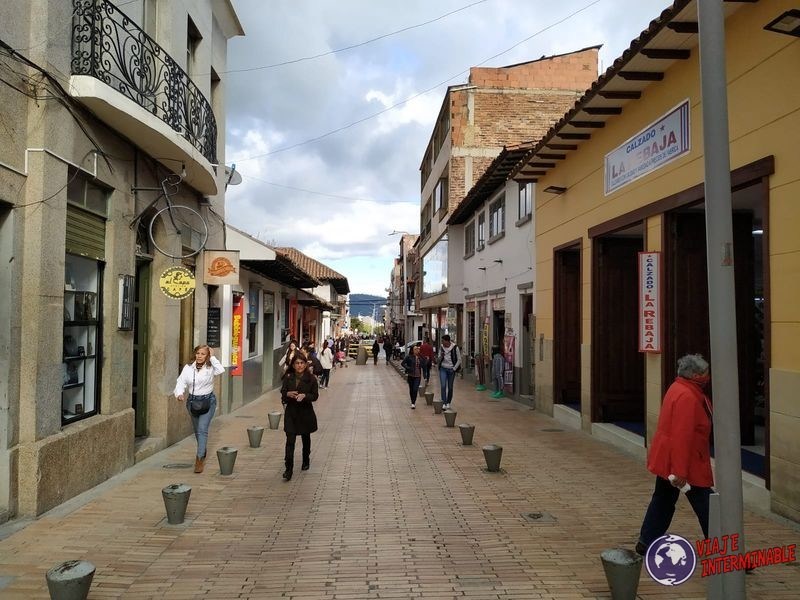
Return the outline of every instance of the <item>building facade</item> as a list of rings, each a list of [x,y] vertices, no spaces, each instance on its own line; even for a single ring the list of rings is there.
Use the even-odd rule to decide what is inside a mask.
[[[244,33],[229,1],[170,2],[143,0],[116,5],[105,0],[50,1],[33,3],[7,2],[0,6],[0,204],[0,287],[7,291],[0,304],[0,513],[3,519],[19,515],[38,515],[132,465],[135,460],[177,441],[192,431],[183,407],[168,399],[181,365],[191,359],[193,346],[205,340],[205,308],[223,302],[218,289],[189,283],[201,260],[200,249],[224,247],[221,220],[224,216],[224,78],[228,39]],[[166,210],[166,197],[178,208]]]
[[[535,257],[534,253],[533,224],[534,182],[528,179],[508,179],[508,173],[533,145],[528,143],[504,148],[448,218],[450,253],[448,277],[453,284],[449,293],[451,301],[464,307],[463,329],[459,333],[467,360],[467,370],[472,373],[476,384],[491,382],[491,362],[494,347],[500,349],[506,361],[504,394],[532,404],[534,368],[533,355],[534,315],[533,294]]]
[[[424,330],[436,342],[445,332],[457,338],[463,327],[463,309],[449,293],[464,286],[449,280],[449,260],[448,217],[504,146],[540,137],[550,126],[596,78],[598,47],[591,47],[580,51],[501,68],[471,68],[468,84],[448,88],[420,167],[421,177],[421,212],[418,251],[421,261],[420,310],[424,315]],[[535,104],[536,110],[531,113],[530,106]],[[460,257],[460,248],[453,251]]]
[[[658,17],[558,123],[527,154],[510,173],[511,178],[539,171],[534,218],[536,238],[536,330],[542,346],[536,374],[537,407],[594,435],[622,444],[644,456],[645,446],[654,433],[663,394],[676,375],[676,359],[689,351],[710,355],[705,233],[704,152],[696,0],[678,0]],[[800,403],[800,355],[796,341],[800,326],[800,250],[796,140],[800,127],[800,53],[795,2],[777,0],[768,2],[725,3],[733,220],[733,265],[735,269],[742,463],[746,479],[762,490],[775,512],[800,521]],[[551,154],[558,143],[560,159],[543,168],[543,154]]]

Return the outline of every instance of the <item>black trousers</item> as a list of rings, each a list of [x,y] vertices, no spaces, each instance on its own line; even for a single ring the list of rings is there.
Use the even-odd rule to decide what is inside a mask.
[[[285,461],[286,470],[293,471],[294,457],[296,438],[298,434],[286,432]],[[302,441],[302,459],[305,464],[310,461],[311,440],[311,433],[306,433],[304,434],[299,434]]]
[[[656,477],[655,488],[641,528],[639,540],[646,548],[656,539],[667,533],[674,515],[676,503],[680,495],[679,489],[671,485],[669,481],[660,477]],[[708,538],[709,508],[709,497],[712,491],[710,487],[694,487],[685,495],[697,517],[705,538]]]

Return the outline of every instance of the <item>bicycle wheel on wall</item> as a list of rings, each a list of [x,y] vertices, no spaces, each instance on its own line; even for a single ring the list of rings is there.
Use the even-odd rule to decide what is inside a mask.
[[[155,249],[162,254],[170,258],[177,259],[187,258],[198,254],[205,246],[208,239],[208,226],[205,220],[198,211],[190,207],[181,205],[172,205],[158,210],[151,219],[149,226],[149,236]]]

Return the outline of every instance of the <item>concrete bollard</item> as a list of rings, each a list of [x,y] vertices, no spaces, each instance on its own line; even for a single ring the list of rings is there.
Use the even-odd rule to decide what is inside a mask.
[[[457,415],[457,411],[451,410],[449,409],[444,411],[444,415],[446,423],[446,427],[453,428],[455,424],[455,420]]]
[[[91,585],[96,569],[92,563],[84,560],[70,560],[56,566],[47,571],[46,579],[51,600],[85,600],[88,596]]]
[[[462,445],[472,445],[473,437],[475,429],[475,426],[471,424],[459,424],[459,428],[461,435],[462,441]]]
[[[220,474],[226,476],[232,474],[238,451],[236,448],[230,447],[223,447],[217,450],[217,455],[220,467]]]
[[[442,412],[443,402],[440,400],[436,400],[432,402],[434,410],[434,414],[441,414]]]
[[[621,548],[614,548],[601,551],[601,560],[610,590],[612,600],[636,600],[643,561],[642,557],[632,550]]]
[[[258,426],[252,426],[247,429],[247,431],[249,442],[251,448],[256,448],[260,447],[264,430],[264,427]]]
[[[276,411],[268,413],[269,425],[270,429],[277,430],[279,426],[282,414],[280,411]]]
[[[426,403],[426,405],[431,406],[433,405],[433,396],[434,396],[433,392],[425,392],[424,395]]]
[[[502,454],[502,446],[495,444],[490,444],[482,448],[487,466],[487,470],[491,472],[498,472],[500,469],[500,465]]]
[[[168,485],[162,489],[162,496],[164,501],[168,524],[183,524],[192,488],[185,484],[181,483]]]

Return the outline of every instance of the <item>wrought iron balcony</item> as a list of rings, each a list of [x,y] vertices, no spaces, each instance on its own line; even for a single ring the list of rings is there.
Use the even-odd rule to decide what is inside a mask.
[[[151,113],[184,138],[212,164],[217,164],[216,151],[217,127],[211,105],[185,72],[168,53],[113,4],[105,0],[73,0],[72,48],[71,75],[87,75],[98,79]]]

